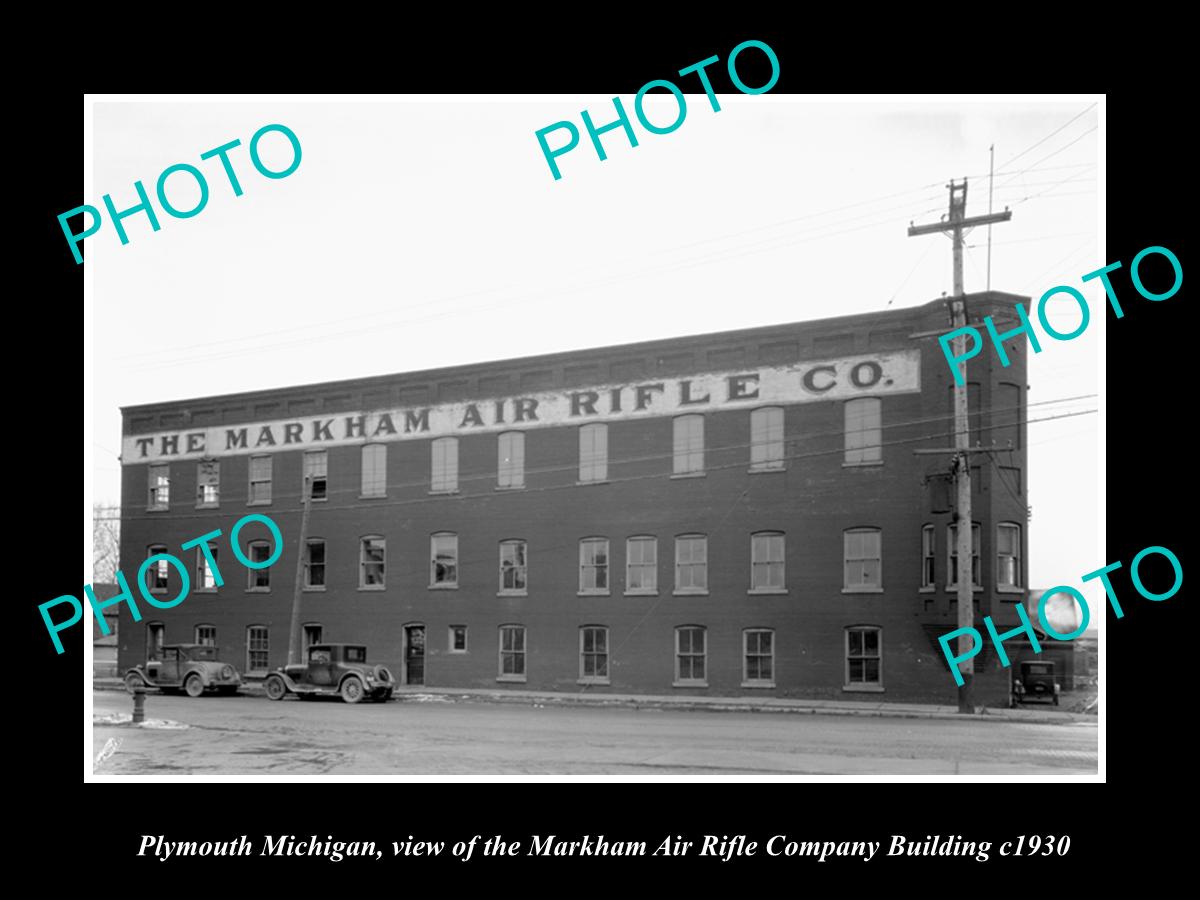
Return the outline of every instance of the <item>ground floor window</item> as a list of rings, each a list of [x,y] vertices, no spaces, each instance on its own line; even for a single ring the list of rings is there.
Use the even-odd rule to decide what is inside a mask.
[[[163,648],[165,641],[165,625],[160,622],[149,622],[146,626],[146,660],[161,660],[163,656]]]
[[[743,681],[749,686],[774,686],[774,632],[768,629],[751,629],[743,632],[744,658]]]
[[[268,669],[269,653],[269,632],[266,626],[250,626],[247,630],[247,670],[251,672],[263,672]]]
[[[706,628],[699,626],[683,626],[675,629],[676,655],[676,666],[675,677],[677,685],[706,685]]]
[[[846,629],[846,686],[851,689],[864,686],[882,688],[882,651],[881,628],[873,626],[855,626]]]
[[[608,628],[601,626],[585,626],[580,629],[580,681],[586,683],[596,683],[605,684],[609,683],[608,659]]]
[[[216,627],[212,625],[202,624],[195,627],[195,643],[208,646],[216,646]]]
[[[525,627],[518,625],[504,625],[499,628],[499,680],[526,681],[525,656],[526,652],[525,635]]]

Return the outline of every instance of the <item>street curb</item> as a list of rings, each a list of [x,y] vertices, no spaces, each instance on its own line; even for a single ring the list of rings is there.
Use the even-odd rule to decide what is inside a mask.
[[[730,698],[714,698],[701,701],[671,698],[599,695],[581,696],[576,695],[452,690],[420,691],[400,689],[393,694],[392,701],[412,703],[428,702],[431,697],[441,698],[445,702],[479,702],[517,704],[531,706],[587,706],[655,710],[737,712],[820,715],[1008,723],[1049,724],[1097,723],[1097,716],[1071,712],[1053,712],[1010,715],[1004,710],[986,710],[971,715],[936,709],[913,709],[912,705],[893,708],[878,706],[858,708],[851,706],[836,707],[807,704],[803,701],[763,703]],[[124,692],[124,683],[116,679],[93,679],[93,690]],[[242,683],[242,696],[266,697],[260,683]]]

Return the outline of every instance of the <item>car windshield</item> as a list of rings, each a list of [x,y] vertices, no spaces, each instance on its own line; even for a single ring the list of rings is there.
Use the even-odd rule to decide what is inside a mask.
[[[1049,674],[1051,670],[1049,666],[1045,665],[1031,665],[1026,667],[1027,673],[1033,675],[1040,675]]]
[[[343,659],[347,662],[358,663],[366,663],[366,651],[365,647],[359,646],[346,646]]]

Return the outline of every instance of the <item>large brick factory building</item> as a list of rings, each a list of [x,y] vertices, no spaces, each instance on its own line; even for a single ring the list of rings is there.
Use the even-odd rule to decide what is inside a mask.
[[[299,552],[303,641],[364,643],[370,662],[386,664],[402,684],[444,687],[955,702],[955,686],[935,639],[956,626],[952,456],[912,452],[953,446],[953,380],[935,336],[950,329],[944,300],[913,308],[436,370],[124,408],[121,568],[131,580],[149,554],[174,553],[188,565],[193,593],[171,610],[140,603],[141,623],[120,607],[119,660],[122,669],[143,661],[165,643],[208,642],[251,678],[286,663]],[[1025,341],[1012,339],[1007,369],[988,351],[970,360],[969,395],[972,459],[976,618],[991,614],[1002,631],[1014,626],[1028,584]],[[234,522],[252,512],[270,516],[283,534],[282,555],[269,569],[251,570],[234,559],[227,541]],[[1010,680],[990,644],[975,661],[977,700],[1002,703]],[[270,532],[260,523],[245,526],[238,540],[247,558],[264,561],[274,552]],[[1022,298],[993,292],[968,297],[971,318],[1009,313]],[[174,568],[158,563],[146,572],[146,591],[174,598],[180,585]],[[180,545],[217,528],[219,587],[201,552]],[[299,546],[305,486],[311,493],[306,545]],[[1016,660],[1022,641],[1005,643]]]

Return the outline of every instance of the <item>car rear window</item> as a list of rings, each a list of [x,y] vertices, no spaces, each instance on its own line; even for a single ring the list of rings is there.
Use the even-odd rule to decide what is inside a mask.
[[[364,663],[366,660],[366,652],[365,647],[346,647],[344,657],[346,662]]]

